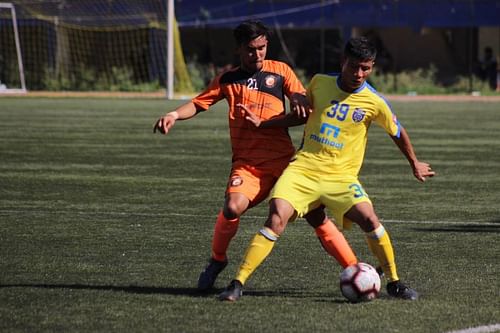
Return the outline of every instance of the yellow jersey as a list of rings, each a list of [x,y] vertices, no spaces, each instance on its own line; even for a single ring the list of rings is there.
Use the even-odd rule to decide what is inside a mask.
[[[312,79],[307,90],[308,97],[312,104],[313,110],[308,119],[304,129],[304,134],[302,143],[294,158],[293,164],[311,171],[333,176],[350,176],[357,177],[363,161],[367,142],[368,129],[373,121],[382,127],[389,135],[399,137],[400,133],[400,125],[389,104],[375,89],[366,82],[352,93],[345,92],[339,88],[340,75],[336,74],[329,75],[317,74]]]

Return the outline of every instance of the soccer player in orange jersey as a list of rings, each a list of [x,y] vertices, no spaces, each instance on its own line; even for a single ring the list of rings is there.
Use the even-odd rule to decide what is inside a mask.
[[[305,95],[305,89],[289,66],[279,61],[265,60],[267,50],[269,31],[263,24],[257,21],[245,21],[233,30],[241,65],[216,76],[204,91],[187,103],[157,120],[153,129],[167,135],[177,120],[185,120],[207,110],[214,104],[223,99],[227,100],[229,108],[228,116],[232,150],[232,167],[229,177],[224,204],[216,219],[212,244],[212,253],[208,265],[198,278],[198,289],[202,291],[212,288],[218,275],[226,266],[228,261],[226,254],[231,240],[237,232],[240,216],[265,199],[294,154],[295,150],[287,129],[281,128],[258,130],[245,117],[245,112],[239,105],[243,105],[263,120],[267,120],[271,118],[285,113],[285,95],[289,99],[292,112],[304,118],[310,110]],[[324,248],[331,255],[344,267],[357,262],[355,255],[342,234],[326,216],[322,208],[318,208],[304,217],[314,229]]]

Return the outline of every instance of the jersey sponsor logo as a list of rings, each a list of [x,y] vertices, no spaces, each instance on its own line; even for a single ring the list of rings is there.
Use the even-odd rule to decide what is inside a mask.
[[[260,104],[256,103],[251,103],[245,104],[246,107],[256,114],[261,114],[263,109],[273,109],[273,103],[267,102],[265,102]],[[246,116],[246,112],[241,108],[241,116],[244,117]],[[261,116],[260,116],[261,118],[263,117]]]
[[[357,108],[355,108],[354,112],[352,114],[352,118],[354,122],[360,122],[364,119],[366,112],[361,109]]]
[[[320,135],[315,134],[311,134],[309,138],[315,141],[325,145],[339,149],[342,149],[344,144],[334,140],[338,137],[340,132],[340,128],[336,126],[326,123],[322,123],[320,129]]]
[[[326,136],[332,136],[332,133],[334,138],[337,138],[340,132],[340,128],[336,126],[326,123],[322,123],[321,126],[320,130],[320,134],[326,134]]]
[[[243,184],[243,180],[240,176],[236,176],[236,177],[231,178],[230,182],[230,186],[233,187],[241,186]]]
[[[266,87],[271,88],[272,88],[276,85],[277,81],[277,78],[273,75],[267,75],[264,79],[264,83]]]
[[[342,149],[344,144],[333,140],[328,139],[327,137],[319,136],[315,134],[311,134],[309,138],[312,140],[313,140],[324,145],[325,145],[339,149]]]

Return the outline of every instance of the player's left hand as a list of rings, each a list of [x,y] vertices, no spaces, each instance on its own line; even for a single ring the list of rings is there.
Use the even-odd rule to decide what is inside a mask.
[[[296,93],[291,96],[290,101],[290,106],[291,112],[295,114],[298,118],[302,119],[307,118],[312,111],[312,110],[311,106],[306,96],[302,94],[301,94]]]
[[[433,177],[436,173],[432,169],[429,163],[417,161],[413,167],[413,171],[414,175],[418,180],[422,182],[426,181],[427,178]]]
[[[256,127],[260,127],[262,120],[245,105],[240,103],[239,102],[236,106],[240,107],[244,112],[246,115],[245,114],[245,119],[249,121]]]

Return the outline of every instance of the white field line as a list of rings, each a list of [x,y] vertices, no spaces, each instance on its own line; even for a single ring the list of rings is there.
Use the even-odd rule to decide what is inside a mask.
[[[500,324],[495,324],[483,326],[473,327],[465,329],[459,330],[449,331],[445,333],[485,333],[496,332],[500,331]]]
[[[38,210],[16,210],[0,209],[0,215],[6,215],[27,213],[31,214],[35,213],[48,214],[65,214],[97,216],[101,215],[106,216],[127,216],[150,217],[180,217],[201,218],[210,219],[214,218],[218,213],[208,214],[172,213],[174,212],[158,213],[130,212],[116,211],[109,211],[105,212],[95,211],[57,210],[52,211]],[[385,223],[418,224],[431,224],[466,225],[472,224],[479,225],[500,225],[500,223],[481,220],[455,221],[443,221],[445,220],[433,221],[401,220],[381,219],[381,222]],[[265,220],[267,216],[261,215],[243,215],[243,218],[250,219],[260,219]]]

